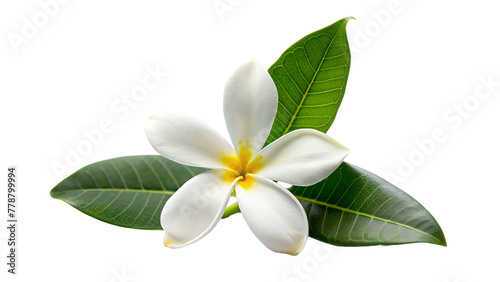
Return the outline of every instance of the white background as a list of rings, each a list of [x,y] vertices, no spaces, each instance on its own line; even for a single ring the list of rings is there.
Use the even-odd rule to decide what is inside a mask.
[[[1,1],[0,8],[1,168],[5,170],[1,179],[5,183],[7,165],[17,165],[19,190],[18,276],[7,274],[5,265],[7,229],[1,228],[1,281],[16,281],[196,281],[204,279],[223,281],[498,281],[499,226],[498,222],[499,170],[500,72],[499,5],[492,1],[296,1],[93,1],[74,1],[59,5],[44,24],[43,7],[36,1]],[[419,201],[436,217],[446,235],[448,247],[425,244],[384,247],[345,248],[327,245],[311,239],[302,253],[295,257],[270,252],[253,235],[239,214],[222,221],[212,233],[194,245],[176,251],[162,246],[162,231],[132,230],[109,225],[87,216],[61,201],[50,198],[49,190],[65,177],[85,165],[105,159],[128,155],[156,154],[145,137],[143,126],[146,119],[157,111],[173,108],[193,113],[209,121],[226,134],[222,111],[222,95],[224,84],[232,70],[241,63],[254,59],[269,66],[295,41],[346,16],[358,18],[348,23],[348,35],[352,50],[352,64],[344,101],[329,134],[352,150],[346,160],[385,177],[396,176],[392,181]],[[121,112],[111,107],[126,105],[121,102],[148,74],[147,67],[170,73],[152,91]],[[79,159],[65,160],[85,138],[84,131],[96,130],[104,119],[112,120],[113,129]],[[416,144],[432,137],[435,130],[441,131],[443,137],[425,152]],[[22,33],[27,24],[24,19],[39,26],[26,37]],[[0,192],[2,218],[6,217],[6,192]],[[488,92],[480,80],[489,78],[497,84]],[[230,5],[230,10],[218,12],[213,5]],[[58,174],[53,165],[65,165],[68,169]],[[25,39],[17,45],[12,43],[13,37]],[[476,92],[490,97],[475,98]],[[457,111],[466,103],[461,116]]]

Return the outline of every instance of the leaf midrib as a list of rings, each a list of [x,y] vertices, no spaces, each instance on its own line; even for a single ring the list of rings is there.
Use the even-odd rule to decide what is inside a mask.
[[[325,206],[345,212],[352,213],[360,216],[364,216],[369,218],[400,226],[428,236],[441,243],[444,245],[446,244],[443,241],[436,237],[428,233],[405,224],[399,223],[389,219],[386,219],[365,213],[341,207],[336,205],[318,201],[316,200],[311,199],[298,196],[294,196],[299,200],[306,201],[311,203]]]
[[[149,190],[129,189],[109,188],[92,188],[90,189],[76,189],[60,191],[53,192],[53,194],[58,194],[68,192],[131,192],[148,193],[165,194],[169,195],[173,195],[176,191],[158,190]]]
[[[337,30],[337,31],[330,42],[323,55],[320,63],[318,67],[315,72],[315,73],[304,94],[299,105],[298,106],[294,114],[293,114],[289,123],[282,135],[285,135],[290,129],[293,124],[293,123],[302,107],[303,104],[306,98],[309,93],[310,89],[314,83],[317,75],[322,66],[323,63],[326,56],[330,49],[333,42],[338,34],[341,30],[342,27]],[[347,21],[346,23],[343,24],[347,24]]]

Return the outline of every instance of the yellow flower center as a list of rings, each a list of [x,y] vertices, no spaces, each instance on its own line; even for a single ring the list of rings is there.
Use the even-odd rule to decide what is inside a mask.
[[[240,141],[240,147],[239,151],[238,156],[223,156],[222,161],[226,167],[231,169],[224,173],[224,178],[227,182],[232,183],[236,178],[240,178],[239,185],[245,189],[250,189],[254,181],[254,177],[250,175],[257,173],[262,167],[262,156],[252,159],[253,157],[252,150],[246,147],[242,146]]]

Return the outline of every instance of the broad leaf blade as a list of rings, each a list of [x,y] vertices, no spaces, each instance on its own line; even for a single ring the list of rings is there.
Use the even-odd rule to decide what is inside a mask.
[[[277,114],[270,134],[267,140],[266,145],[290,131],[301,128],[313,128],[326,133],[334,120],[343,97],[345,91],[350,65],[350,54],[346,32],[346,24],[351,18],[345,18],[329,26],[306,36],[287,49],[275,63],[268,70],[275,83],[279,94],[279,102]]]
[[[171,161],[161,156],[146,155],[148,156],[132,156],[116,158],[95,163],[84,167],[65,179],[52,189],[51,196],[64,201],[86,214],[108,223],[120,226],[139,229],[161,229],[160,222],[160,214],[165,203],[180,186],[192,177],[204,171],[204,169],[189,167]]]
[[[423,206],[410,196],[385,180],[363,169],[344,162],[334,173],[321,182],[309,187],[292,187],[290,191],[300,200],[308,215],[310,231],[309,236],[324,242],[336,245],[347,246],[390,245],[423,242],[446,246],[446,242],[443,232],[435,219]]]

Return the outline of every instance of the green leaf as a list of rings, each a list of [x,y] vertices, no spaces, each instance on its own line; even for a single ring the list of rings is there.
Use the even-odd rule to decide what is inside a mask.
[[[292,187],[290,191],[297,197],[303,206],[308,216],[311,237],[330,244],[345,246],[390,245],[423,242],[446,246],[446,242],[443,232],[435,219],[424,207],[409,195],[383,179],[374,174],[348,163],[343,163],[334,173],[321,182],[309,187]]]
[[[194,176],[206,170],[204,169],[185,166],[171,161],[161,156],[147,155],[143,156],[131,156],[112,159],[91,164],[79,170],[61,182],[51,190],[51,197],[61,199],[82,212],[95,218],[114,225],[139,229],[161,229],[160,222],[160,214],[165,203],[170,197],[181,185]]]
[[[313,128],[325,133],[330,127],[334,120],[343,97],[345,91],[350,65],[350,54],[346,31],[346,23],[353,18],[349,17],[338,21],[331,25],[308,35],[301,39],[286,50],[276,62],[269,68],[269,72],[275,83],[279,94],[279,103],[276,117],[270,134],[267,140],[266,145],[290,131],[301,128]]]

